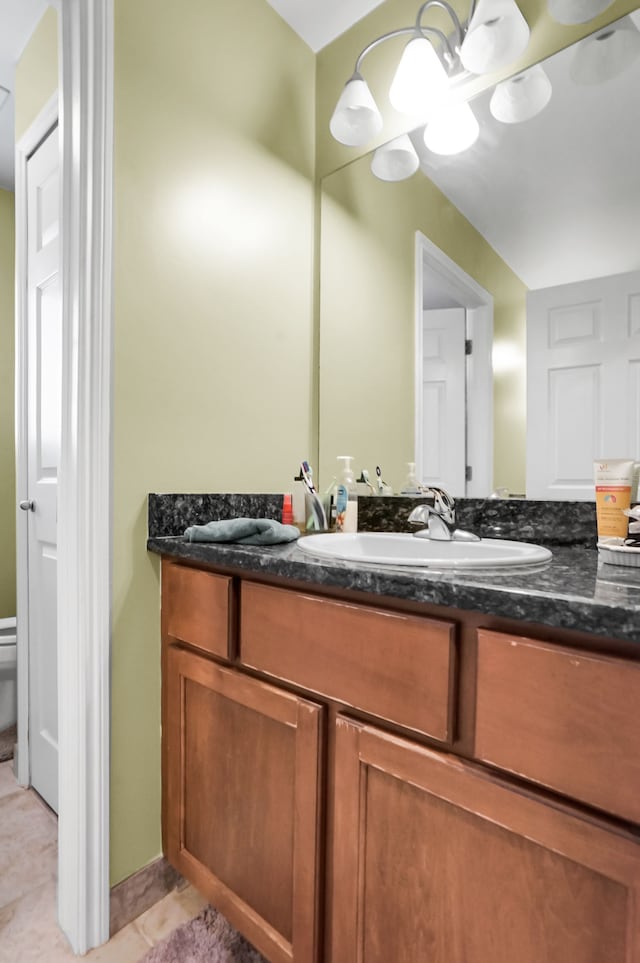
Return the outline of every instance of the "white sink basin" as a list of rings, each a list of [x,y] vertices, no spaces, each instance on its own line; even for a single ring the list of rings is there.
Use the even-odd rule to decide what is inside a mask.
[[[412,533],[323,533],[303,537],[297,543],[301,551],[318,558],[347,560],[355,562],[422,567],[466,569],[505,566],[529,565],[546,561],[551,557],[551,552],[546,548],[529,543],[497,539],[482,539],[478,541],[439,541],[415,537]]]

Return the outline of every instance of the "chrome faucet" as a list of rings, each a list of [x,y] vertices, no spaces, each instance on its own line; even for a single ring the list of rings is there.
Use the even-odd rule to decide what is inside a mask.
[[[413,524],[423,524],[427,527],[414,533],[415,537],[444,541],[477,541],[481,539],[476,534],[456,528],[455,511],[455,501],[451,495],[442,489],[438,488],[427,488],[425,494],[434,496],[434,504],[422,503],[415,507],[408,517],[408,521]]]

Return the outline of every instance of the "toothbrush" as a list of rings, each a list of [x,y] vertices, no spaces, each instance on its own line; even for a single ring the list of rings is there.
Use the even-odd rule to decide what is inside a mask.
[[[301,474],[304,481],[308,489],[312,494],[317,493],[312,479],[312,470],[307,461],[302,461],[301,466]]]
[[[316,491],[312,478],[312,471],[307,461],[303,461],[300,468],[303,480],[309,492],[311,503],[311,511],[317,529],[321,530],[327,528],[327,520],[325,510],[321,500]]]
[[[362,469],[361,473],[361,477],[359,481],[364,483],[371,491],[375,495],[375,490],[373,485],[370,480],[368,470]]]

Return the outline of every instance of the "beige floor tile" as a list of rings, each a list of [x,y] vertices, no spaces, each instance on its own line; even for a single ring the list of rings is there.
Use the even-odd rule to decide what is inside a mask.
[[[57,860],[57,822],[54,816],[31,790],[0,797],[0,907],[8,905],[23,895],[49,881],[56,874]]]
[[[199,914],[209,902],[200,894],[196,888],[190,884],[186,887],[176,890],[176,897],[185,909],[188,914],[188,918],[193,918]]]
[[[174,890],[135,920],[133,924],[147,941],[149,945],[154,945],[183,923],[197,915],[200,909],[192,910],[191,896],[183,901],[185,891],[181,892]]]
[[[66,939],[58,927],[56,921],[56,880],[52,877],[48,882],[0,910],[0,963],[65,963],[76,959]]]
[[[50,882],[0,910],[0,963],[70,963],[78,960],[56,922],[56,891],[55,880]],[[149,950],[149,944],[132,923],[125,927],[106,944],[91,951],[81,959],[95,963],[137,963]]]
[[[13,773],[13,759],[0,764],[0,798],[15,792],[25,792],[18,784]]]
[[[138,963],[145,954],[149,951],[150,947],[148,943],[136,927],[134,923],[130,923],[111,938],[108,943],[89,952],[82,960],[92,963]]]

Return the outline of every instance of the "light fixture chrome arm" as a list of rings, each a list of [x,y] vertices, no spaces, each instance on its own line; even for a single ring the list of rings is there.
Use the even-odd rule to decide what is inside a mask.
[[[395,29],[384,34],[370,42],[360,53],[356,59],[353,77],[360,78],[361,74],[360,69],[362,62],[369,53],[384,42],[395,37],[410,34],[418,37],[430,34],[438,38],[444,49],[447,63],[454,59],[455,55],[447,36],[439,29],[416,23],[415,25]],[[428,0],[424,6],[436,4],[445,7],[449,6],[442,0]],[[450,10],[454,17],[456,12]],[[456,24],[460,27],[456,16]]]
[[[461,23],[453,7],[445,0],[426,0],[419,9],[416,19],[416,28],[422,32],[426,32],[429,28],[424,26],[421,22],[423,16],[428,9],[435,7],[442,9],[448,14],[453,24],[456,36],[455,48],[459,49],[464,38],[464,31]],[[453,60],[455,56],[447,37],[446,40],[445,53]],[[475,0],[472,0],[471,10],[469,15],[468,22],[470,22],[475,4]]]

